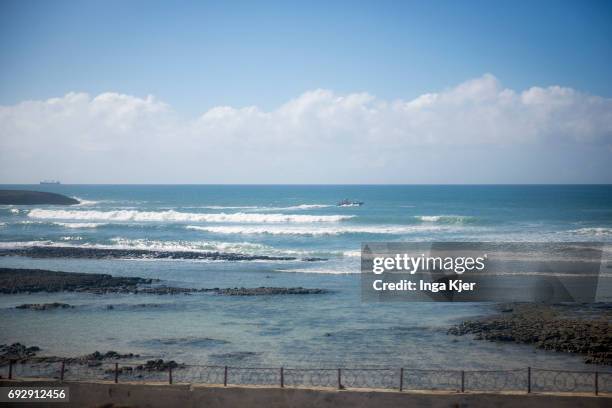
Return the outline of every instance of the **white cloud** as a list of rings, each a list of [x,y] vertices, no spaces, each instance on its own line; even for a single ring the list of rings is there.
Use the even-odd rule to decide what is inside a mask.
[[[210,109],[195,119],[182,119],[167,105],[151,96],[144,98],[115,93],[106,93],[93,97],[83,93],[69,93],[64,97],[0,107],[0,181],[35,181],[41,178],[60,177],[68,181],[163,182],[322,182],[345,181],[344,176],[356,175],[355,183],[366,178],[366,172],[378,172],[381,182],[392,171],[406,169],[396,163],[410,152],[417,151],[439,161],[440,174],[444,174],[445,153],[460,149],[488,152],[508,148],[548,148],[561,145],[589,147],[610,151],[612,143],[612,100],[557,86],[531,88],[519,92],[504,88],[494,76],[488,74],[441,92],[424,94],[412,100],[385,101],[366,93],[338,95],[328,90],[309,91],[271,111],[264,111],[254,106],[241,108],[221,106]],[[333,174],[344,175],[335,180]]]

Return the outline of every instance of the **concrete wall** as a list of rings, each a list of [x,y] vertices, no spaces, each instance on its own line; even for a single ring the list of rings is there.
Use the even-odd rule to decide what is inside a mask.
[[[375,408],[396,407],[459,408],[476,407],[565,408],[596,407],[607,408],[612,406],[612,396],[575,395],[475,393],[452,393],[377,391],[301,389],[289,388],[232,387],[146,384],[116,384],[100,382],[64,382],[62,385],[70,387],[70,402],[66,404],[56,403],[48,405],[52,407],[129,407],[151,408],[156,407],[205,407],[209,408],[224,407],[258,407],[271,408],[284,407],[299,408],[320,407]],[[45,381],[16,381],[0,380],[0,386],[58,386],[59,382]],[[19,403],[12,406],[25,408],[30,406],[39,408],[47,405],[39,403]]]

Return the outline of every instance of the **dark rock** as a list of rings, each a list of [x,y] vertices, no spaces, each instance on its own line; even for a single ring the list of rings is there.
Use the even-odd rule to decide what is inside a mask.
[[[218,289],[214,292],[221,295],[234,296],[250,296],[273,295],[295,295],[318,294],[328,293],[328,291],[324,289],[313,288],[291,287],[287,288],[279,287],[260,287],[258,288],[236,288]]]
[[[601,308],[596,309],[589,306],[571,305],[556,305],[522,304],[510,309],[502,309],[502,314],[471,321],[465,321],[458,325],[449,328],[447,333],[453,335],[461,335],[472,334],[476,340],[483,340],[532,344],[541,349],[580,354],[585,355],[585,363],[612,365],[612,328],[610,312]]]
[[[245,351],[239,351],[235,352],[216,354],[212,354],[210,357],[220,360],[242,360],[250,358],[258,355],[259,354],[255,352]]]
[[[60,272],[44,270],[24,269],[0,268],[0,293],[47,292],[57,292],[61,291],[78,292],[104,293],[108,292],[117,293],[129,293],[134,291],[139,285],[150,284],[158,280],[133,277],[115,277],[105,274],[74,273],[68,272]]]
[[[21,256],[35,258],[66,258],[89,259],[176,259],[199,260],[246,261],[268,260],[275,261],[286,261],[295,260],[298,258],[292,257],[288,257],[257,255],[250,255],[235,253],[207,252],[191,251],[162,251],[138,249],[114,249],[87,247],[60,247],[34,246],[33,247],[4,249],[0,250],[0,256]]]
[[[189,288],[158,286],[150,286],[160,280],[135,277],[114,277],[110,275],[102,274],[74,273],[39,270],[0,268],[0,293],[47,292],[65,291],[70,292],[84,292],[96,294],[120,293],[170,295],[204,293],[210,293],[231,296],[291,295],[320,294],[329,293],[326,289],[294,287],[285,288],[281,287],[235,288]],[[113,309],[113,305],[109,305],[106,309]],[[156,306],[151,303],[145,306]],[[22,305],[24,309],[29,307]]]
[[[177,363],[173,360],[167,361],[162,360],[164,359],[158,359],[156,360],[151,360],[147,361],[145,365],[139,365],[135,368],[138,370],[151,371],[166,371],[170,368],[174,369],[186,367],[184,366],[186,365]]]
[[[65,196],[60,194],[44,192],[21,190],[0,190],[0,205],[39,205],[43,204],[64,205],[70,205],[79,204],[79,201],[73,198]]]
[[[44,310],[61,309],[70,308],[74,308],[74,306],[65,303],[53,302],[54,303],[36,304],[23,304],[16,306],[16,309],[21,309],[38,310],[36,311]]]

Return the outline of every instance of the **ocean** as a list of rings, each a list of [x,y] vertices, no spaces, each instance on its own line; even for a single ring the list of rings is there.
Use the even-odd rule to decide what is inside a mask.
[[[13,256],[0,258],[0,267],[33,268],[156,278],[171,286],[219,288],[263,286],[325,288],[331,293],[312,295],[233,297],[208,294],[180,295],[146,295],[65,293],[0,295],[0,343],[18,342],[41,347],[43,354],[70,356],[112,350],[191,363],[245,366],[325,367],[392,367],[482,369],[537,367],[573,369],[597,368],[583,363],[580,356],[538,350],[528,345],[494,343],[447,335],[447,328],[461,320],[492,313],[495,303],[362,303],[359,272],[361,243],[369,241],[555,241],[612,242],[612,185],[593,185],[243,185],[13,185],[0,187],[55,192],[80,199],[80,206],[0,206],[0,249],[36,246],[89,247],[177,251],[212,251],[296,258],[291,260],[223,261],[172,259],[36,259]],[[14,309],[20,303],[66,302],[76,308],[43,312]],[[340,207],[335,204],[344,198],[365,202],[362,206]]]

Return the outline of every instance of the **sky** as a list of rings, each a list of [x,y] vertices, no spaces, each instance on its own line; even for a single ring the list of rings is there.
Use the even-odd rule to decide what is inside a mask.
[[[1,1],[0,6],[0,183],[32,183],[51,178],[74,183],[612,183],[612,1],[527,1],[505,2],[475,1],[226,2],[184,1]]]

